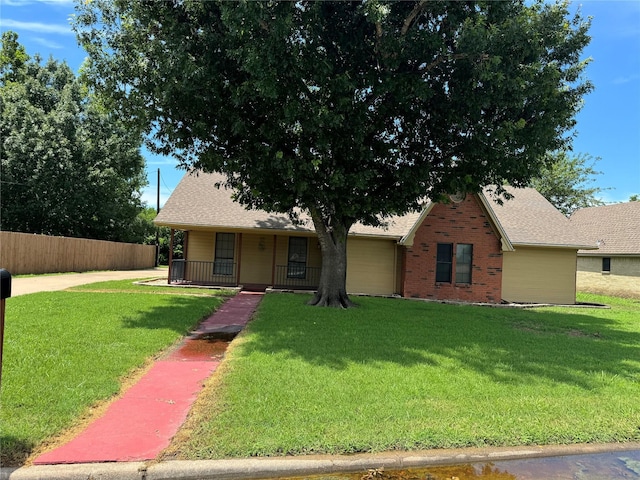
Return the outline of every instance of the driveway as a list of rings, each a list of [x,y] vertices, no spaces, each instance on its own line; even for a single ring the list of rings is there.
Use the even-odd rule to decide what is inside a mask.
[[[155,268],[150,269],[122,271],[107,271],[61,274],[50,274],[12,278],[12,297],[38,292],[63,290],[67,288],[90,283],[112,280],[137,279],[143,279],[163,277],[167,277],[167,269]]]

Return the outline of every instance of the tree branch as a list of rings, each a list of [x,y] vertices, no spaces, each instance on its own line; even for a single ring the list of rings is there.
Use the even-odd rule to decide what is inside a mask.
[[[424,68],[424,71],[427,72],[431,70],[440,64],[448,60],[456,60],[468,58],[470,55],[466,53],[456,53],[458,54],[446,55],[438,57]],[[487,60],[490,56],[487,54],[482,54],[478,56],[478,60],[483,61]]]
[[[413,9],[407,17],[403,23],[401,31],[401,36],[405,36],[408,30],[411,26],[415,19],[421,12],[428,0],[420,0]]]

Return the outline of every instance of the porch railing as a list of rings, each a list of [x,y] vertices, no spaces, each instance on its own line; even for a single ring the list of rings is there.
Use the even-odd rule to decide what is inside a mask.
[[[218,262],[192,261],[177,259],[172,261],[170,279],[170,283],[205,285],[237,286],[236,264],[231,262]]]
[[[321,267],[310,267],[302,265],[276,265],[274,284],[274,288],[292,288],[306,290],[316,289],[319,284]]]
[[[175,284],[184,284],[230,286],[238,286],[236,263],[221,262],[192,261],[180,259],[174,259],[171,266],[170,283]],[[288,288],[304,290],[312,290],[318,288],[321,268],[301,265],[275,265],[274,288]]]

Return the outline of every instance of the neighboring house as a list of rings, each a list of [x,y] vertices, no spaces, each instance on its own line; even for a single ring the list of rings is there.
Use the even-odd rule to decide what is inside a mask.
[[[347,246],[347,291],[357,293],[490,303],[510,302],[575,304],[576,282],[576,256],[579,249],[597,248],[575,233],[569,221],[534,189],[508,189],[515,197],[499,206],[486,191],[451,204],[428,203],[422,212],[391,218],[385,228],[355,224],[350,231]],[[318,241],[310,221],[296,226],[284,215],[246,209],[231,199],[231,191],[214,187],[223,177],[216,174],[186,174],[155,220],[156,224],[185,231],[184,260],[171,260],[169,282],[243,286],[260,290],[270,286],[277,288],[312,289],[317,287],[322,259]]]
[[[571,215],[570,220],[575,227],[592,242],[596,243],[599,247],[597,251],[583,250],[578,251],[578,268],[580,282],[586,287],[609,287],[622,290],[628,290],[631,282],[635,283],[637,292],[640,292],[640,202],[629,202],[602,206],[579,209]]]

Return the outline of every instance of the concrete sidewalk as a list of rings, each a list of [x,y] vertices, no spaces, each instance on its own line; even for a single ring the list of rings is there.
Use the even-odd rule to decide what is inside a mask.
[[[103,271],[76,273],[54,274],[47,274],[24,277],[16,277],[12,278],[12,297],[28,294],[46,291],[57,291],[76,286],[97,282],[112,280],[139,279],[143,279],[167,277],[167,269],[157,268],[152,269],[117,271]]]

